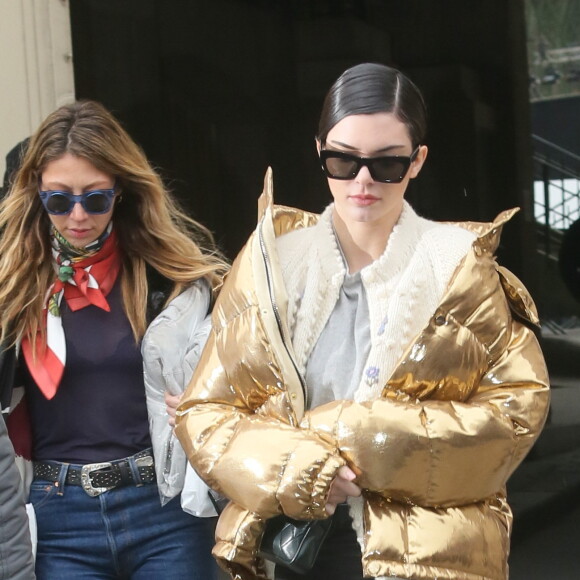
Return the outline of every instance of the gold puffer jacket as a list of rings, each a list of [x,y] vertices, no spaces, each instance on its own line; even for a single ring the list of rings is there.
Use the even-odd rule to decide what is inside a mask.
[[[497,265],[493,257],[503,223],[515,212],[504,212],[492,224],[459,224],[477,233],[477,239],[457,270],[431,321],[409,346],[378,400],[367,403],[335,401],[305,413],[303,385],[292,360],[292,345],[285,316],[288,303],[275,250],[275,237],[296,228],[312,226],[318,216],[273,204],[269,173],[259,207],[259,224],[234,263],[212,312],[212,333],[178,411],[176,432],[193,466],[209,485],[231,500],[219,519],[214,556],[235,580],[265,579],[265,568],[257,552],[266,519],[282,512],[297,519],[324,518],[328,489],[339,467],[347,462],[358,474],[357,482],[363,490],[363,568],[366,576],[429,579],[501,580],[508,577],[507,561],[512,515],[505,496],[505,482],[533,445],[546,419],[549,402],[548,379],[544,361],[532,327],[538,323],[535,307],[524,287],[512,274]]]

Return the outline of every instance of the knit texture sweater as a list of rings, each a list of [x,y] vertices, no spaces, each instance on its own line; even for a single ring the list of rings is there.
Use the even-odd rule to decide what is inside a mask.
[[[361,278],[367,294],[370,318],[371,348],[354,399],[359,402],[376,399],[411,341],[426,325],[433,314],[458,265],[466,254],[476,236],[459,226],[435,222],[419,217],[405,201],[400,217],[391,234],[384,252],[378,259],[361,270]],[[333,204],[325,209],[316,226],[293,231],[277,239],[277,247],[288,296],[288,318],[298,370],[304,376],[309,357],[336,304],[347,271],[332,226]],[[352,329],[345,328],[343,332],[352,333]]]

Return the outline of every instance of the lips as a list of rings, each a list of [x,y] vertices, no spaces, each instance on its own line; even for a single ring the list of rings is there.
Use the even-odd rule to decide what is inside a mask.
[[[89,231],[88,229],[82,229],[84,230],[78,229],[69,229],[69,233],[70,232],[72,236],[77,237],[82,237],[86,236]]]
[[[376,197],[371,195],[354,195],[356,196],[351,196],[351,198],[356,204],[361,205],[370,205],[375,202],[380,200]]]

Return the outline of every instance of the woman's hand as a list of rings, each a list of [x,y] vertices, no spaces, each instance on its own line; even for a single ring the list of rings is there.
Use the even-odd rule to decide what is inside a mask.
[[[331,485],[325,509],[329,515],[332,515],[336,509],[337,505],[346,501],[348,497],[357,497],[361,495],[361,488],[352,481],[356,478],[356,474],[347,466],[342,466],[338,471],[336,476]]]
[[[176,410],[180,402],[182,395],[172,395],[166,390],[164,396],[166,407],[166,412],[168,416],[168,422],[171,427],[175,427]]]

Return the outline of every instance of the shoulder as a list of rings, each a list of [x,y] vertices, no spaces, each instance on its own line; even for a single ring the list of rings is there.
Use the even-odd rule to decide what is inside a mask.
[[[300,228],[284,234],[276,238],[276,248],[278,253],[282,258],[300,252],[305,247],[311,245],[315,237],[315,227],[311,226],[311,227]]]
[[[165,343],[175,345],[181,342],[188,343],[197,332],[208,323],[211,300],[211,295],[209,284],[203,279],[195,282],[170,302],[154,319],[150,324],[143,339],[143,345],[154,343],[160,345]]]
[[[332,205],[330,205],[317,217],[316,221],[312,220],[302,227],[298,227],[276,238],[276,248],[282,267],[295,267],[296,264],[305,262],[305,258],[313,252],[320,253],[324,258],[328,252],[335,254],[337,249],[332,227],[331,217],[332,213]]]
[[[456,266],[471,248],[477,238],[476,234],[456,224],[434,222],[429,220],[425,220],[421,218],[422,222],[426,222],[421,236],[419,242],[419,247],[434,261],[436,266],[446,270],[453,265]]]
[[[201,279],[194,283],[183,292],[172,300],[150,324],[143,338],[141,350],[145,363],[161,358],[166,360],[166,364],[169,368],[167,361],[171,360],[173,366],[181,364],[186,353],[203,345],[210,330],[210,318],[209,313],[211,302],[211,293],[209,285],[205,280]]]
[[[508,321],[515,319],[536,331],[539,326],[539,318],[535,304],[527,288],[515,274],[498,264],[493,251],[481,244],[482,237],[478,237],[454,273],[442,305],[443,309],[453,312],[455,318],[468,326],[475,335],[489,335],[494,336],[505,332]]]
[[[392,233],[386,250],[371,270],[375,270],[384,281],[398,272],[406,272],[406,276],[429,278],[436,287],[438,292],[444,291],[454,271],[473,245],[476,235],[457,224],[433,221],[419,216],[407,202],[405,202],[400,217]]]
[[[150,326],[158,325],[163,322],[168,323],[178,323],[184,325],[195,323],[197,320],[205,318],[209,311],[211,299],[211,293],[209,283],[204,279],[199,279],[194,282],[181,293],[170,301],[162,310],[153,321]]]
[[[167,299],[171,293],[174,285],[172,281],[165,277],[148,264],[146,266],[146,276],[148,288],[147,305],[147,320],[151,321],[160,313]]]
[[[467,245],[471,245],[477,237],[476,233],[470,230],[461,223],[435,221],[418,215],[409,204],[405,202],[401,217],[401,221],[411,224],[405,227],[413,230],[419,242],[425,245],[430,245],[435,244],[435,248],[442,251],[451,250],[456,246],[463,248]]]

